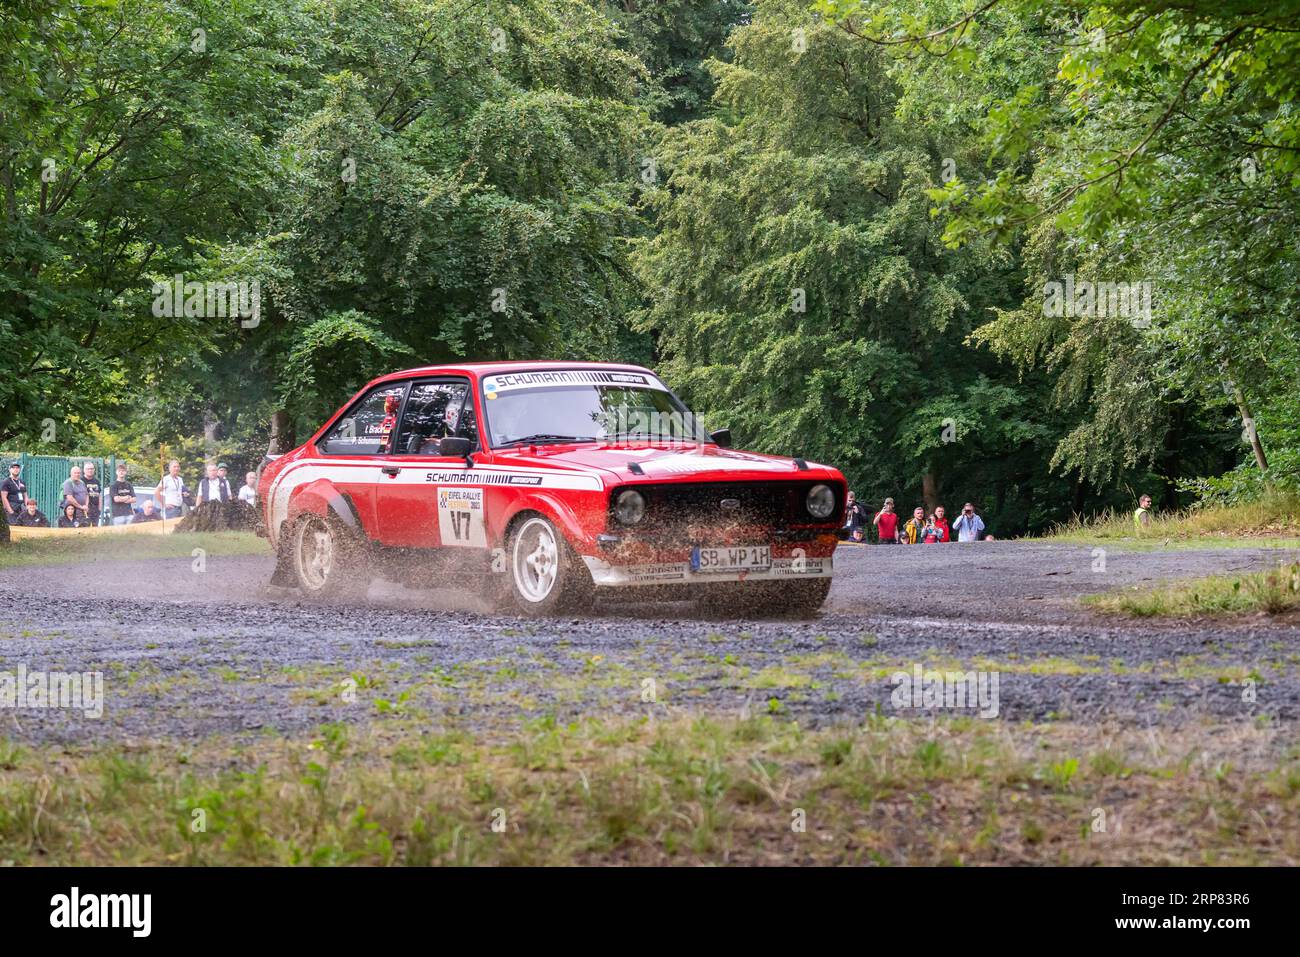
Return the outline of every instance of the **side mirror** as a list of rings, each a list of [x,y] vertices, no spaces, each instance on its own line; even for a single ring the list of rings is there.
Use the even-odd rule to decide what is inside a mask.
[[[711,432],[709,437],[720,447],[729,449],[732,445],[732,439],[729,427]]]
[[[439,455],[446,457],[456,457],[468,459],[472,446],[471,440],[464,437],[445,437],[440,440],[439,447]]]

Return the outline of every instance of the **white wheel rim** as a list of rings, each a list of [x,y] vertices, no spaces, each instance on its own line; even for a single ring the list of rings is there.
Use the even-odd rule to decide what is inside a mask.
[[[521,595],[527,600],[534,603],[544,601],[554,588],[558,575],[559,550],[556,536],[550,524],[543,519],[535,518],[526,522],[516,535],[513,552],[513,568],[516,587]]]
[[[313,590],[318,590],[324,587],[330,575],[334,559],[334,548],[333,537],[327,525],[313,518],[305,524],[299,536],[298,559],[301,579],[305,585]]]

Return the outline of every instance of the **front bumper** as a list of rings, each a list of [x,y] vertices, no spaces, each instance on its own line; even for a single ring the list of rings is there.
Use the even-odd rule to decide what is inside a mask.
[[[599,587],[616,587],[678,585],[704,585],[720,582],[753,581],[788,581],[798,579],[831,577],[833,573],[833,556],[821,557],[773,557],[769,568],[761,570],[718,572],[701,572],[692,570],[690,561],[675,561],[617,565],[595,556],[582,556],[595,585]]]

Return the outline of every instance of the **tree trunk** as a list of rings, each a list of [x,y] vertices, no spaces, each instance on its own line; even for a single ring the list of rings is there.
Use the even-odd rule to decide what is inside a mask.
[[[922,476],[922,495],[927,515],[932,513],[939,503],[938,496],[936,479],[932,471],[926,471]]]
[[[218,441],[218,434],[220,426],[220,421],[215,410],[209,408],[203,412],[203,422],[205,449],[207,455],[213,455]]]
[[[267,455],[279,455],[289,452],[296,445],[293,426],[289,414],[286,410],[277,410],[271,417],[269,442],[267,451]]]
[[[1251,411],[1244,394],[1240,387],[1233,385],[1234,398],[1243,422],[1243,435],[1250,442],[1256,463],[1262,474],[1268,474],[1268,465],[1265,453]]]

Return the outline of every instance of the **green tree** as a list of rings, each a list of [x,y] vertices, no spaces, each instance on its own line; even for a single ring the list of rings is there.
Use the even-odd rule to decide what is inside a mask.
[[[232,331],[233,321],[152,315],[151,277],[190,271],[205,244],[246,236],[272,191],[277,163],[264,141],[277,134],[276,102],[293,91],[297,43],[279,38],[309,33],[298,9],[275,2],[190,3],[108,0],[91,5],[45,0],[14,0],[0,20],[0,273],[0,440],[55,433],[54,444],[67,448],[85,434],[86,427],[119,407],[150,369],[174,368]]]
[[[1297,411],[1286,373],[1296,368],[1296,236],[1300,178],[1300,123],[1294,106],[1300,82],[1300,18],[1295,4],[1140,1],[1009,0],[964,7],[938,3],[916,8],[826,0],[817,7],[865,45],[899,48],[924,61],[940,54],[970,63],[974,96],[993,94],[980,132],[989,163],[969,169],[934,193],[946,219],[945,239],[954,246],[980,234],[1025,244],[1028,273],[1023,303],[976,331],[974,339],[1024,368],[1042,368],[1057,378],[1057,405],[1080,410],[1081,418],[1059,443],[1052,464],[1100,483],[1114,482],[1123,470],[1154,463],[1186,437],[1189,405],[1196,421],[1218,420],[1218,440],[1241,428],[1248,460],[1261,472],[1268,468],[1264,436],[1276,435],[1284,462],[1294,462],[1284,425]],[[1079,281],[1144,281],[1154,289],[1151,316],[1044,313],[1045,286],[1067,275]],[[987,30],[1008,17],[1039,25],[1054,68],[1013,91],[996,92],[1003,66],[985,56]]]
[[[718,78],[715,115],[666,132],[659,151],[668,179],[648,200],[660,231],[638,249],[637,265],[651,298],[642,323],[657,334],[665,372],[715,424],[730,424],[742,444],[766,451],[803,454],[840,465],[865,494],[921,494],[933,505],[942,493],[994,497],[996,481],[1012,482],[1015,464],[978,490],[967,486],[972,461],[1015,450],[1023,466],[1036,461],[1024,448],[1044,439],[1044,427],[1034,422],[1034,396],[989,357],[961,345],[975,321],[992,305],[1011,305],[1007,291],[1019,283],[1014,258],[976,244],[957,252],[944,247],[927,193],[941,181],[946,156],[935,138],[941,127],[917,123],[900,114],[902,93],[891,57],[810,16],[801,3],[760,0],[751,22],[732,33],[733,62],[712,64]]]

